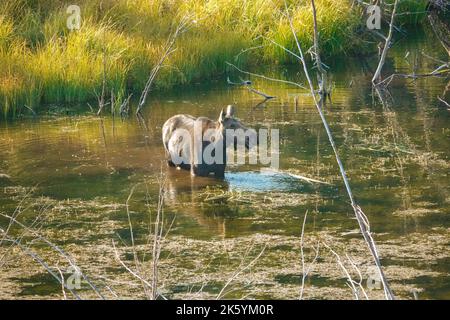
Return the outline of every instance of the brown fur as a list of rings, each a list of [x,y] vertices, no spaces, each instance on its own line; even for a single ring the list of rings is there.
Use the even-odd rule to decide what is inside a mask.
[[[241,122],[233,117],[234,113],[233,107],[228,106],[226,113],[222,110],[218,120],[215,121],[205,117],[200,117],[196,118],[190,115],[181,114],[173,116],[164,123],[162,130],[162,138],[169,166],[175,166],[173,159],[174,154],[183,159],[183,163],[176,166],[182,169],[190,170],[192,175],[197,176],[207,176],[212,173],[217,177],[224,177],[226,163],[225,150],[226,142],[224,136],[225,130],[229,128],[234,129],[240,128],[246,130],[248,129],[240,123]],[[217,142],[219,138],[223,140],[224,154],[223,163],[218,163],[208,164],[204,163],[196,164],[194,160],[193,140],[194,134],[194,126],[197,121],[201,121],[202,137],[208,129],[213,129],[212,133],[209,137],[205,137],[207,141],[202,141],[202,152],[211,143]],[[185,129],[190,135],[191,139],[185,139],[177,133],[177,129]]]

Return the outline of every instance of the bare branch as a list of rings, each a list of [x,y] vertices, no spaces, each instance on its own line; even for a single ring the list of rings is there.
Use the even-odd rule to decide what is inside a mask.
[[[141,113],[141,111],[145,103],[147,96],[156,77],[159,72],[165,61],[177,48],[173,48],[178,37],[182,33],[186,30],[188,24],[191,20],[189,16],[183,17],[173,33],[168,37],[163,53],[159,60],[156,64],[152,69],[149,77],[146,83],[143,91],[140,98],[136,113],[137,114]]]
[[[381,54],[381,55],[378,66],[376,70],[372,79],[372,81],[373,85],[377,85],[377,81],[380,81],[381,77],[381,71],[384,65],[388,50],[390,47],[393,34],[394,22],[396,10],[397,10],[398,0],[395,0],[394,7],[391,15],[391,19],[389,25],[389,32],[387,37],[386,38],[383,50]]]
[[[261,78],[266,80],[283,83],[288,84],[304,89],[306,89],[305,87],[297,83],[290,81],[279,79],[269,77],[259,74],[252,73],[247,71],[245,71],[239,68],[233,64],[228,62],[225,63],[234,68],[238,71],[245,74],[252,76]]]
[[[251,81],[247,80],[248,81],[243,81],[240,83],[236,83],[229,80],[231,79],[227,78],[227,83],[233,85],[241,85],[246,87],[249,91],[261,96],[265,98],[266,101],[275,98],[275,96],[271,96],[264,93],[255,89],[251,86]]]
[[[259,258],[261,257],[264,252],[266,248],[266,246],[265,244],[263,248],[261,251],[251,262],[235,272],[229,279],[222,288],[218,295],[217,294],[216,300],[218,300],[222,298],[225,290],[237,276],[249,268],[256,263]]]
[[[321,107],[322,99],[319,104],[315,95],[315,91],[305,62],[302,49],[294,28],[292,20],[290,16],[286,1],[285,4],[286,15],[300,55],[300,62],[302,63],[304,72],[306,76],[315,105],[323,124],[334,153],[350,201],[361,231],[364,238],[374,259],[374,261],[378,269],[385,293],[385,297],[388,299],[393,299],[394,297],[391,291],[382,269],[377,250],[369,229],[366,225],[367,223],[367,219],[361,209],[356,203],[353,196],[350,185],[348,181],[346,173],[342,163],[330,129],[327,122]]]

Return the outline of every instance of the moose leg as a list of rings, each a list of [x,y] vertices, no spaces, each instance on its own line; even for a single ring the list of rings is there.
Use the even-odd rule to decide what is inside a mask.
[[[216,178],[220,178],[221,179],[225,178],[225,166],[223,165],[216,165],[216,167],[214,171],[214,174]]]
[[[167,163],[169,167],[175,167],[175,165],[172,161],[171,159],[167,159]]]

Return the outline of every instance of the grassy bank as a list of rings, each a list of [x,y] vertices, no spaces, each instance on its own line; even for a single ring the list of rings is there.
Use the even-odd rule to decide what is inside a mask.
[[[41,103],[76,103],[95,99],[95,94],[101,92],[103,69],[106,64],[106,86],[120,99],[131,92],[139,93],[143,87],[150,70],[158,59],[173,23],[188,13],[193,15],[193,22],[188,31],[179,38],[176,52],[168,59],[168,64],[159,75],[155,84],[157,88],[169,88],[175,85],[206,81],[225,72],[225,61],[235,61],[234,57],[245,48],[257,46],[263,47],[240,55],[239,62],[243,67],[258,63],[287,63],[291,62],[284,52],[271,45],[263,38],[254,39],[262,34],[292,49],[294,42],[287,22],[280,12],[284,7],[283,0],[106,0],[55,1],[51,0],[3,0],[0,4],[0,105],[3,115],[14,115],[24,104],[36,110]],[[365,21],[360,9],[349,0],[316,0],[323,53],[329,57],[353,52],[364,45],[358,32],[364,27]],[[312,17],[309,0],[289,1],[293,9],[293,15],[300,40],[307,49],[312,44]],[[75,3],[81,7],[81,30],[71,31],[66,27],[67,6]],[[400,5],[403,11],[424,11],[426,1],[405,1]],[[402,21],[415,23],[420,20],[420,15],[404,15]]]

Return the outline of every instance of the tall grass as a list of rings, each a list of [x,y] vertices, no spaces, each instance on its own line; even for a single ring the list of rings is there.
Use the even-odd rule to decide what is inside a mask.
[[[178,41],[177,50],[168,61],[168,66],[161,71],[155,83],[156,87],[164,89],[177,85],[195,82],[207,82],[225,71],[225,61],[231,60],[243,49],[251,46],[262,45],[261,49],[240,56],[239,64],[246,65],[261,63],[290,63],[290,58],[263,38],[254,39],[261,34],[289,48],[293,47],[294,41],[287,22],[280,12],[284,7],[284,0],[78,0],[82,17],[81,30],[69,31],[66,26],[66,7],[74,1],[30,0],[1,0],[0,5],[0,107],[4,115],[15,114],[24,104],[36,109],[43,103],[74,103],[92,100],[101,92],[104,68],[106,76],[106,87],[120,98],[131,92],[139,92],[144,86],[150,70],[157,61],[173,23],[188,13],[194,17],[193,25]],[[332,56],[350,52],[361,44],[354,33],[364,22],[350,0],[316,0],[323,55]],[[292,8],[299,39],[308,47],[312,42],[312,18],[309,0],[291,1],[287,4]],[[421,8],[417,1],[405,1],[414,5],[405,4],[404,10],[414,7],[419,12]]]

